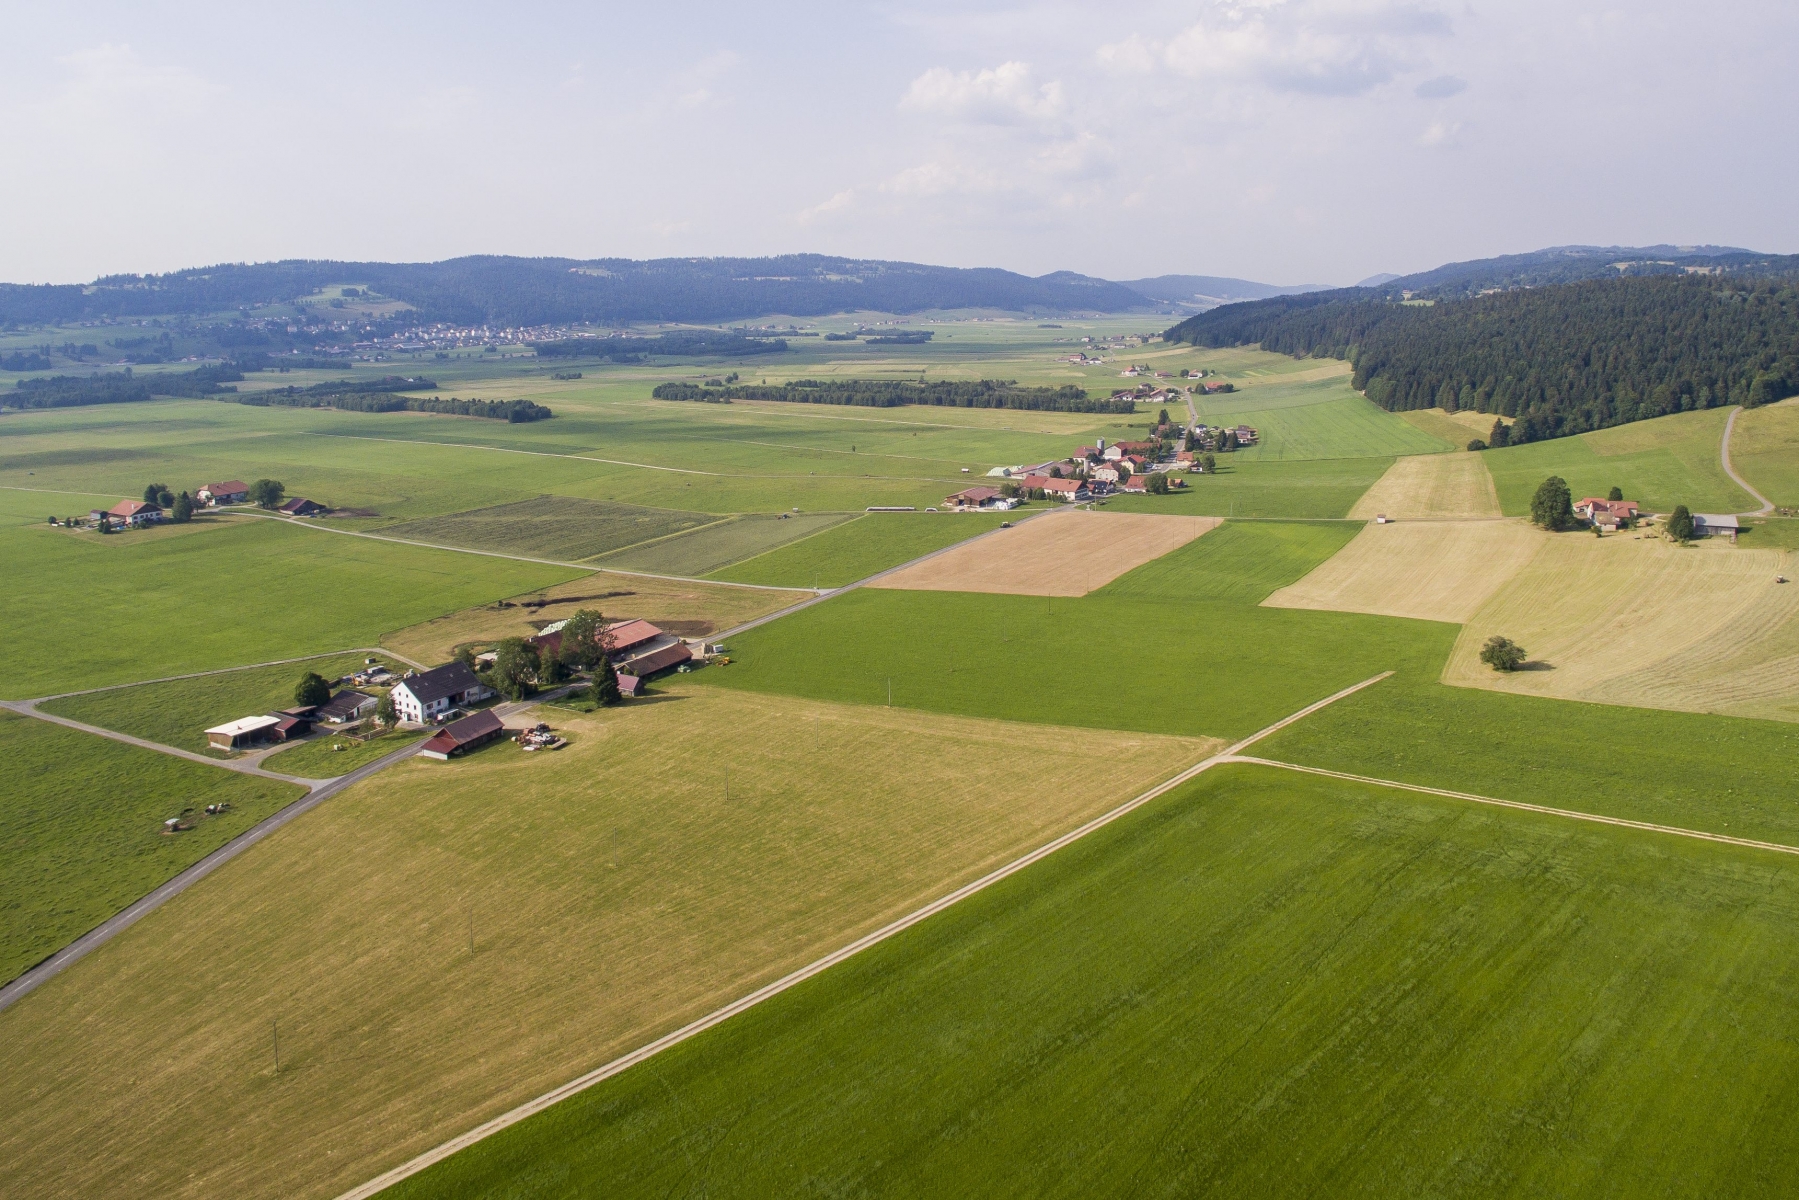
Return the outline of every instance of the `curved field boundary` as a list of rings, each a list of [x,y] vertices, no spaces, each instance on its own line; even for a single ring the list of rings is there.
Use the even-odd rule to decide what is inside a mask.
[[[1085,837],[1221,763],[1239,761],[1238,752],[1296,722],[1393,674],[1390,670],[1360,682],[1302,708],[1049,843],[843,947],[676,1030],[501,1115],[341,1195],[338,1200],[365,1200],[467,1147],[505,1129],[713,1027],[882,942]]]
[[[1775,506],[1734,469],[1730,457],[1730,443],[1736,420],[1743,410],[1739,407],[1732,410],[1726,422],[1720,442],[1720,465],[1727,476],[1761,504],[1761,508],[1748,512],[1735,514],[1741,516],[1761,516],[1772,512]]]

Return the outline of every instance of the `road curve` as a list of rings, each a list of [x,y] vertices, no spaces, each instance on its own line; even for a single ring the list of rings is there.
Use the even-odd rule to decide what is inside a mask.
[[[1743,410],[1740,406],[1733,409],[1727,419],[1720,445],[1720,463],[1726,475],[1745,491],[1761,503],[1761,507],[1750,512],[1738,513],[1737,516],[1761,516],[1772,512],[1775,506],[1735,470],[1730,459],[1730,442],[1736,420]]]

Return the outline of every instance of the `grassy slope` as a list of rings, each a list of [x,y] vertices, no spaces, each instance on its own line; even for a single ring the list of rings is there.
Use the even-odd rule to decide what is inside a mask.
[[[1775,405],[1745,411],[1738,417],[1732,439],[1732,462],[1737,471],[1776,505],[1799,506],[1799,401],[1787,401]]]
[[[1496,484],[1503,511],[1508,515],[1526,515],[1534,489],[1550,474],[1566,479],[1575,497],[1604,495],[1614,485],[1653,511],[1667,511],[1684,502],[1694,511],[1733,512],[1756,507],[1752,499],[1725,476],[1719,462],[1719,445],[1728,410],[1716,409],[1659,418],[1577,436],[1490,451],[1483,455]]]
[[[1216,743],[966,720],[694,688],[675,676],[655,700],[585,717],[545,710],[572,743],[554,754],[526,754],[504,741],[448,764],[416,760],[339,796],[259,845],[4,1014],[0,1022],[0,1192],[8,1196],[331,1197],[391,1165],[764,983],[1069,829],[1207,755]],[[1019,790],[1020,779],[1072,779],[1096,761],[1111,769],[1081,786]],[[280,1020],[282,1074],[271,1075],[270,1020]]]
[[[1219,470],[1216,475],[1185,476],[1188,487],[1184,492],[1162,496],[1120,496],[1105,502],[1116,511],[1164,512],[1179,515],[1205,515],[1288,519],[1326,519],[1346,517],[1358,499],[1384,474],[1394,461],[1392,457],[1327,459],[1303,461],[1255,461],[1235,453],[1217,456]]]
[[[1799,893],[1773,857],[1247,768],[1226,768],[846,964],[442,1163],[391,1194],[472,1197],[833,1194],[1218,1195],[1721,1194],[1778,1190],[1799,1149],[1789,1111],[1799,1097],[1799,970],[1794,969]]]
[[[777,586],[810,587],[839,587],[997,527],[1007,517],[997,514],[875,513],[858,517],[854,521],[716,572],[711,577],[721,580]]]
[[[5,712],[0,715],[0,759],[7,765],[0,777],[0,982],[10,979],[302,793],[298,787],[195,764]],[[159,823],[191,806],[198,811],[195,830],[164,837]],[[235,811],[213,818],[203,815],[205,805],[229,801]]]
[[[190,751],[206,750],[205,728],[294,704],[293,690],[304,673],[315,672],[332,681],[361,667],[367,655],[358,653],[328,657],[304,662],[98,692],[47,702],[40,707],[45,711]],[[406,670],[394,659],[385,659],[388,668]]]
[[[21,697],[372,644],[384,633],[449,611],[575,577],[562,569],[324,534],[257,519],[224,525],[176,527],[104,538],[35,527],[0,528],[0,556],[13,568],[0,574],[0,603],[17,628],[33,630],[33,637],[14,642],[4,694]]]
[[[1244,735],[1318,698],[1388,668],[1434,677],[1455,635],[1454,626],[1356,615],[1258,608],[1252,602],[1330,556],[1358,526],[1250,524],[1215,531],[1079,600],[862,589],[735,638],[732,663],[698,677],[718,685],[861,703],[885,703],[891,678],[893,704],[936,711],[1095,727],[1228,737]]]

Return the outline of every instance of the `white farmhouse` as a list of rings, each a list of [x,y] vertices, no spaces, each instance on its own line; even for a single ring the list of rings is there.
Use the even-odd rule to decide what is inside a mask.
[[[421,724],[428,723],[455,707],[485,699],[496,693],[481,683],[472,670],[462,662],[453,662],[427,671],[410,675],[394,686],[390,694],[395,713],[399,720]]]

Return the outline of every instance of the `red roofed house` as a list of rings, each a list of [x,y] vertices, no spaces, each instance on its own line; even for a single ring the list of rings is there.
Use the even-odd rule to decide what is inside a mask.
[[[1000,492],[994,488],[982,486],[976,486],[951,495],[945,498],[944,506],[954,510],[977,509],[985,502],[999,498]]]
[[[241,503],[247,500],[248,486],[241,481],[233,480],[203,485],[196,493],[197,498],[204,504],[211,505]]]
[[[279,507],[278,511],[287,516],[308,517],[324,513],[328,511],[327,507],[307,499],[297,497],[288,500]]]
[[[1122,484],[1122,490],[1127,493],[1143,493],[1147,491],[1145,475],[1132,475]]]
[[[1584,498],[1574,505],[1574,512],[1581,518],[1597,526],[1614,528],[1638,516],[1638,506],[1636,502],[1626,501],[1615,501],[1589,497]]]
[[[107,511],[107,515],[135,527],[157,522],[163,520],[164,510],[157,504],[141,501],[123,501]]]
[[[692,652],[678,636],[669,634],[647,621],[633,620],[610,625],[607,630],[611,643],[609,657],[618,673],[645,678],[692,660]]]
[[[1080,480],[1045,478],[1042,483],[1033,485],[1041,487],[1049,497],[1067,502],[1083,502],[1091,498],[1091,494],[1085,483]]]
[[[422,757],[444,760],[502,736],[505,730],[501,718],[491,710],[484,710],[445,725],[423,744],[419,752]]]

